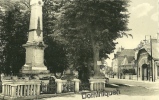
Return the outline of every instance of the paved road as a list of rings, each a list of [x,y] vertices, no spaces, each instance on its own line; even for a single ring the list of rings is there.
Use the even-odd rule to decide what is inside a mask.
[[[109,81],[110,84],[114,84],[112,83],[117,84],[126,84],[130,86],[136,86],[143,87],[149,89],[155,90],[159,90],[159,82],[155,82],[141,81],[132,80],[120,79],[116,79],[110,78]]]
[[[151,97],[153,96],[144,96],[146,97],[140,96],[130,96],[132,97],[125,95],[114,95],[107,97],[103,97],[91,98],[87,99],[89,98],[83,99],[82,99],[81,95],[73,95],[75,96],[63,97],[58,97],[43,99],[44,100],[159,100],[159,97],[155,96]]]
[[[120,94],[122,95],[135,96],[155,96],[153,95],[158,96],[159,96],[159,90],[155,90],[146,88],[144,87],[132,85],[127,84],[113,83],[112,84],[106,85],[106,90],[112,90],[112,91],[116,89],[116,88],[120,90]]]
[[[104,99],[109,100],[136,100],[134,99],[139,100],[159,100],[159,90],[150,89],[142,86],[139,86],[136,84],[137,85],[133,84],[134,85],[128,83],[130,82],[125,82],[123,83],[117,80],[110,80],[110,84],[106,85],[106,86],[105,90],[108,91],[113,91],[117,89],[121,90],[119,95],[114,95],[107,97],[106,96],[102,97],[91,98],[90,100],[106,100]],[[61,97],[46,98],[42,100],[83,100],[81,94],[74,94],[72,95]],[[89,100],[87,97],[85,100]],[[147,86],[147,85],[149,86],[150,84],[145,85]]]

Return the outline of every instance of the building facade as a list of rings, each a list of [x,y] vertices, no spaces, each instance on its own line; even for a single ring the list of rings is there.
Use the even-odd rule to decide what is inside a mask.
[[[133,64],[135,63],[132,64],[133,60],[134,62],[135,57],[135,50],[133,49],[129,49],[119,48],[116,54],[114,54],[114,59],[113,57],[112,62],[113,72],[116,72],[118,78],[120,78],[121,74],[122,74],[122,70],[125,69],[129,69],[133,68]]]
[[[118,71],[118,64],[117,59],[113,58],[112,61],[112,69],[114,73],[117,73]]]
[[[159,81],[159,42],[157,42],[157,39],[151,39],[151,41],[149,41],[145,42],[144,46],[140,48],[136,54],[137,58],[136,56],[137,66],[137,78],[138,80],[147,81],[151,81],[156,82],[154,81]]]

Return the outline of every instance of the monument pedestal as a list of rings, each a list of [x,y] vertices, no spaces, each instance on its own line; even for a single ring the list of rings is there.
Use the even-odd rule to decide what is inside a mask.
[[[105,79],[89,79],[90,85],[90,90],[93,91],[103,91],[105,88]]]
[[[79,79],[75,79],[73,80],[75,84],[75,92],[79,92],[79,86],[80,80]]]
[[[99,70],[96,70],[94,75],[92,77],[91,76],[89,80],[90,86],[90,90],[93,91],[103,91],[105,88],[105,76],[102,72],[101,74]]]
[[[46,66],[44,64],[44,49],[48,46],[41,42],[37,43],[39,42],[35,42],[33,43],[28,43],[23,45],[24,48],[25,46],[26,52],[26,62],[24,66],[22,68],[21,73],[24,74],[34,74],[45,73],[49,73],[49,71],[48,71]]]

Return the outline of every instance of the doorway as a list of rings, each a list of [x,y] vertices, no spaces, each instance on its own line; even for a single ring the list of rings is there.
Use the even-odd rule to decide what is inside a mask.
[[[147,64],[143,64],[142,67],[142,79],[143,81],[147,81],[148,79],[148,65]]]

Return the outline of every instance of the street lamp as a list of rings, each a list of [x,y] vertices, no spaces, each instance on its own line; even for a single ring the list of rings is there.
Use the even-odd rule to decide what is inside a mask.
[[[146,36],[149,36],[150,40],[150,56],[151,68],[149,69],[151,69],[150,73],[151,71],[152,83],[154,81],[153,76],[153,70],[152,57],[152,42],[151,35],[145,35],[145,45],[146,43]],[[150,78],[150,74],[149,73],[149,78]],[[150,80],[150,79],[149,79],[149,80]]]

